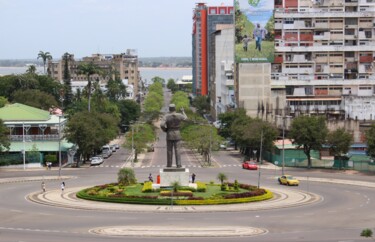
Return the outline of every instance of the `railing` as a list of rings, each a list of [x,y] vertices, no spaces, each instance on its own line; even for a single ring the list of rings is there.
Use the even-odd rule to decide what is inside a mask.
[[[59,140],[59,135],[57,134],[48,134],[44,135],[25,135],[25,140],[28,141],[55,141]],[[10,141],[23,141],[24,139],[22,135],[9,135]]]

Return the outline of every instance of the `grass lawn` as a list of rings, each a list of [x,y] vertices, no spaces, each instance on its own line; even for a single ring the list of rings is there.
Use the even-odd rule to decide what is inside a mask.
[[[242,43],[238,44],[237,43],[235,47],[236,49],[236,61],[243,62],[248,62],[246,61],[241,61],[241,58],[267,58],[267,61],[259,61],[262,62],[273,62],[274,58],[274,53],[275,49],[274,45],[274,41],[262,41],[262,51],[256,50],[255,47],[255,40],[249,41],[248,50],[246,53],[243,49],[243,47]],[[249,60],[249,62],[255,62],[257,61],[253,61]]]

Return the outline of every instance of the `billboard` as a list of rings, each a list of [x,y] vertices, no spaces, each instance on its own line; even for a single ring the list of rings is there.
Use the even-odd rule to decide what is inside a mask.
[[[235,54],[236,62],[240,63],[249,62],[273,62],[274,58],[274,18],[273,14],[274,6],[274,0],[235,0]]]

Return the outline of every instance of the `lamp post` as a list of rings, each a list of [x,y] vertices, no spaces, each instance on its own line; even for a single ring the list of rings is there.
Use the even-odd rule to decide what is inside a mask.
[[[59,115],[59,125],[58,132],[59,148],[59,178],[61,175],[61,164],[62,166],[61,161],[61,115]]]
[[[23,152],[22,150],[23,156],[23,168],[25,171],[26,167],[26,163],[25,150],[25,140],[24,127],[24,123],[22,123],[22,129],[23,145]]]
[[[284,145],[285,141],[285,117],[286,119],[285,115],[283,118],[283,122],[282,137],[282,175],[284,175],[285,159],[285,145],[284,147],[285,143]]]
[[[134,162],[135,154],[134,150],[135,152],[134,147],[134,125],[127,125],[123,124],[122,126],[127,127],[131,127],[132,134],[131,149],[131,155],[132,157],[131,162],[131,166],[134,167]],[[132,122],[129,123],[132,124]]]
[[[263,128],[261,131],[261,141],[260,148],[259,153],[260,151],[259,156],[261,157],[259,157],[260,159],[258,173],[258,188],[260,188],[260,184],[261,172],[262,156],[262,152],[263,138]]]

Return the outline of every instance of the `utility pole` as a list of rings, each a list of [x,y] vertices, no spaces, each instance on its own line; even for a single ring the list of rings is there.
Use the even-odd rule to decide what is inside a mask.
[[[284,175],[285,159],[285,145],[284,147],[285,140],[284,142],[285,138],[285,121],[286,117],[284,115],[283,119],[283,123],[282,138],[282,175]]]
[[[261,171],[262,157],[262,153],[263,137],[263,129],[262,127],[261,134],[261,141],[259,155],[260,159],[258,173],[258,188],[260,188],[260,183]]]

